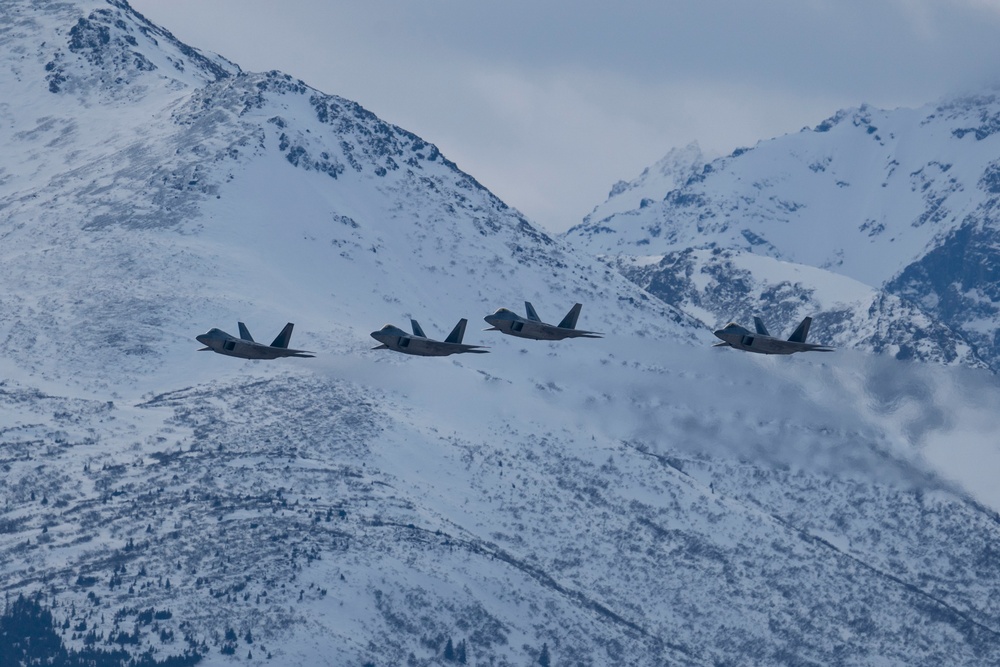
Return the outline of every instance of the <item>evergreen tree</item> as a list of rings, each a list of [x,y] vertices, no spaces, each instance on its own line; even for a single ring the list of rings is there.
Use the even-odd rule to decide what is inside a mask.
[[[455,661],[455,652],[451,637],[449,637],[446,644],[444,651],[444,658],[449,661]]]
[[[543,647],[539,656],[538,662],[541,667],[550,667],[551,661],[548,648],[547,643],[543,643]]]
[[[459,664],[467,664],[467,659],[466,642],[463,638],[459,643],[456,650],[456,659]]]

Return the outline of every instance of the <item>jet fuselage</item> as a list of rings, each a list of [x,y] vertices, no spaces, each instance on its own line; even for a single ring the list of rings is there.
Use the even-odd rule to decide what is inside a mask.
[[[470,345],[454,342],[432,340],[423,336],[408,333],[393,325],[387,324],[381,329],[370,334],[375,340],[382,344],[377,349],[387,349],[416,356],[446,356],[463,353],[484,353],[489,352],[480,346]],[[460,326],[464,334],[464,324],[460,323]]]
[[[487,330],[496,330],[508,335],[523,338],[536,340],[555,341],[571,338],[601,338],[599,334],[592,332],[558,326],[526,319],[505,308],[500,308],[494,313],[483,318],[492,328]]]
[[[315,356],[304,351],[271,346],[265,344],[238,338],[219,329],[213,328],[207,333],[197,336],[196,340],[206,346],[205,351],[210,350],[223,355],[252,360],[268,360],[286,357],[310,357]]]
[[[810,343],[789,341],[762,334],[752,332],[741,326],[732,323],[721,329],[713,332],[724,344],[739,350],[762,354],[777,355],[789,355],[797,352],[816,351],[832,351],[832,349],[824,346]]]

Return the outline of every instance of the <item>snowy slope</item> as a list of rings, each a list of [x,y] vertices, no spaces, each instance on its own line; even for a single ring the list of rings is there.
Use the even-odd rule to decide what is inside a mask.
[[[468,665],[537,663],[544,647],[555,664],[984,664],[999,659],[996,558],[1000,537],[995,488],[948,457],[959,437],[965,459],[996,463],[993,377],[973,371],[911,366],[854,353],[782,361],[719,353],[693,319],[644,292],[613,269],[534,227],[420,138],[279,72],[245,73],[223,60],[185,48],[117,2],[36,3],[23,0],[0,17],[3,91],[24,104],[5,107],[0,198],[0,323],[6,344],[0,363],[0,588],[10,595],[42,593],[67,647],[123,647],[136,657],[200,656],[201,664],[444,664],[447,642],[467,648]],[[519,309],[526,298],[553,322],[577,299],[585,304],[580,326],[608,333],[604,339],[541,343],[479,332],[476,319],[503,305]],[[373,350],[368,331],[412,315],[434,336],[468,316],[467,342],[490,345],[491,354],[443,359],[412,358]],[[249,362],[198,352],[193,336],[217,325],[232,331],[239,318],[263,341],[290,319],[297,323],[292,345],[318,352],[318,358]],[[80,21],[95,38],[71,49]],[[57,91],[45,79],[62,52]]]
[[[934,347],[921,359],[954,362],[978,358],[994,368],[1000,367],[1000,357],[992,333],[999,325],[991,268],[996,262],[996,178],[1000,136],[997,132],[1000,102],[993,91],[979,96],[951,99],[919,109],[878,110],[867,106],[841,112],[813,128],[760,143],[704,165],[700,172],[674,188],[662,190],[655,201],[598,219],[593,216],[566,234],[574,244],[593,253],[614,257],[665,257],[670,264],[690,249],[719,249],[754,254],[821,269],[847,277],[909,304],[935,323],[930,329],[918,326],[911,341],[878,340],[873,348],[917,348],[917,341],[932,340]],[[862,332],[895,315],[881,310],[855,326]],[[850,343],[862,349],[873,349],[862,335]],[[951,329],[950,341],[942,339],[935,330]],[[714,311],[716,323],[732,316]],[[970,348],[972,355],[955,354],[958,348]],[[759,303],[762,313],[775,304]],[[752,308],[749,298],[741,310]]]
[[[693,349],[672,351],[619,339],[579,354],[527,354],[533,368],[516,377],[498,354],[483,368],[329,358],[317,368],[251,381],[244,377],[173,391],[123,406],[6,392],[3,397],[33,423],[4,434],[10,472],[3,552],[11,590],[33,590],[41,570],[63,606],[63,616],[107,636],[136,631],[160,656],[178,653],[185,634],[212,664],[225,662],[225,630],[235,628],[240,654],[313,664],[401,663],[412,653],[419,664],[435,664],[446,640],[466,641],[476,662],[524,663],[545,644],[562,662],[711,665],[741,656],[755,664],[841,659],[864,664],[873,654],[888,664],[981,664],[995,660],[998,517],[925,468],[912,450],[957,436],[945,413],[981,381],[838,354],[834,364],[796,360],[793,366]],[[145,609],[170,610],[174,616],[153,626],[138,619]],[[977,412],[997,397],[997,387],[988,385]],[[914,644],[909,636],[918,626],[927,641]],[[600,375],[600,389],[578,380]]]

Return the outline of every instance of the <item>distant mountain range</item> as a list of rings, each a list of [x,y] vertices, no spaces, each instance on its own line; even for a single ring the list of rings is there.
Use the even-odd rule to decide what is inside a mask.
[[[563,238],[550,236],[449,161],[432,143],[281,72],[254,73],[183,44],[118,0],[9,0],[0,13],[0,585],[6,600],[0,620],[0,658],[20,661],[73,655],[114,664],[495,665],[827,665],[980,665],[1000,662],[999,503],[988,478],[997,388],[988,373],[956,367],[993,365],[969,319],[944,318],[941,304],[908,292],[917,265],[944,281],[925,246],[967,229],[943,213],[914,227],[933,192],[948,194],[936,210],[975,215],[990,135],[978,139],[971,112],[947,126],[972,128],[959,137],[944,131],[946,110],[912,131],[934,128],[942,146],[973,146],[968,161],[899,150],[883,208],[846,197],[851,188],[880,193],[866,149],[904,133],[871,109],[828,122],[822,151],[792,157],[774,141],[724,160],[704,160],[695,146],[674,153],[635,182],[621,184],[588,223]],[[779,361],[712,348],[708,323],[762,310],[775,333],[811,311],[817,340],[856,349]],[[470,322],[465,341],[491,353],[446,359],[414,358],[375,349],[368,332],[411,317],[438,339],[462,316]],[[551,343],[516,339],[472,326],[501,305],[521,312],[526,299],[551,323],[581,301],[580,326],[607,338]],[[293,347],[317,352],[317,358],[252,362],[201,352],[194,337],[216,326],[233,332],[241,320],[263,341],[294,321]],[[807,207],[824,214],[826,236],[804,229]],[[853,205],[876,223],[843,219]],[[943,365],[900,363],[906,355]],[[772,158],[786,169],[768,176]]]
[[[647,187],[653,167],[632,183],[617,183],[607,201],[565,236],[569,241],[615,263],[623,273],[654,294],[700,317],[709,326],[759,313],[788,328],[806,313],[817,317],[813,332],[824,342],[898,357],[1000,369],[996,332],[1000,327],[992,269],[997,263],[997,202],[1000,167],[1000,100],[994,93],[951,99],[919,109],[878,110],[868,106],[842,111],[811,129],[765,141],[709,162],[694,147],[668,155],[669,176],[655,192]],[[628,193],[644,189],[639,204],[627,199]]]

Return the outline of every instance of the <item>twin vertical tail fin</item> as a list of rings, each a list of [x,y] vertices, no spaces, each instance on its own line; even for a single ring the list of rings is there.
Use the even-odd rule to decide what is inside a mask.
[[[444,343],[460,344],[462,343],[467,323],[467,319],[463,318],[457,324],[449,335],[445,340]]]
[[[252,337],[246,325],[242,322],[238,322],[238,325],[241,339],[251,342],[254,342]]]
[[[790,342],[805,343],[811,323],[812,319],[811,317],[806,317],[800,324],[789,338],[788,341]]]
[[[541,321],[535,310],[530,302],[525,301],[526,316],[529,321],[539,322]]]
[[[582,304],[576,303],[558,325],[559,328],[571,329],[575,329],[582,308]]]
[[[770,335],[767,330],[762,319],[759,317],[755,316],[754,320],[756,332],[759,335],[769,336]]]
[[[271,347],[282,348],[288,348],[294,324],[289,322],[285,326],[271,344]]]
[[[425,338],[427,337],[419,324],[415,319],[411,319],[411,328],[414,335],[420,337]]]

